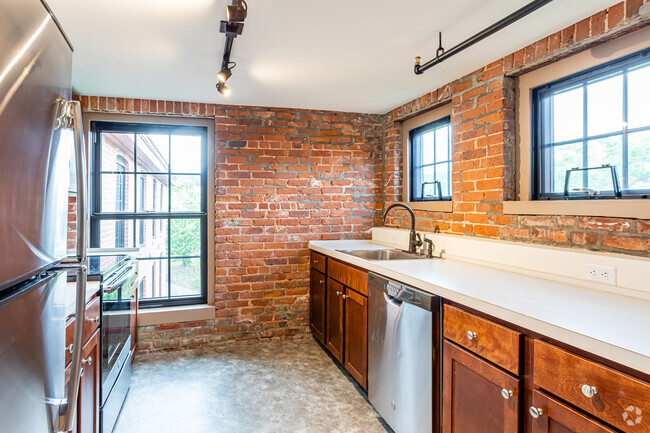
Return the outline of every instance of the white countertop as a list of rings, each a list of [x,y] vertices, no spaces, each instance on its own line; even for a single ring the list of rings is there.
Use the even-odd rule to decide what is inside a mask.
[[[71,316],[75,314],[76,291],[76,282],[68,282],[66,292],[66,318]],[[85,303],[87,303],[93,296],[99,292],[100,288],[100,283],[97,281],[89,281],[86,286],[86,290]]]
[[[338,241],[310,241],[310,249],[426,291],[509,322],[648,374],[650,373],[650,301],[643,300],[539,278],[450,259],[423,259],[384,261],[365,260],[336,250],[355,250],[386,249],[387,247],[363,240],[342,240]]]

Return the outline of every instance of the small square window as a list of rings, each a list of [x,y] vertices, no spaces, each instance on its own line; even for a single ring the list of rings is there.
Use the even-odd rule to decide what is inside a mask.
[[[650,49],[635,54],[535,89],[532,93],[534,112],[534,197],[539,200],[567,199],[630,198],[647,198],[650,194],[650,163],[646,157],[650,151]]]
[[[410,170],[410,201],[432,201],[451,200],[451,156],[451,137],[450,116],[443,118],[411,130],[409,134]]]

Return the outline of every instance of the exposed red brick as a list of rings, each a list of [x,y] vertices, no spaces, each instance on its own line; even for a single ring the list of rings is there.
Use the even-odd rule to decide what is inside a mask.
[[[620,231],[625,232],[629,231],[631,226],[630,222],[623,219],[611,218],[587,217],[580,217],[579,220],[579,227],[585,229],[601,230],[614,231]]]
[[[644,0],[625,0],[625,17],[628,18],[635,16],[638,12],[640,7],[644,4]]]
[[[646,252],[650,251],[650,238],[632,237],[608,236],[604,236],[601,242],[603,246],[627,250],[640,251]]]
[[[624,3],[622,2],[610,7],[607,12],[607,29],[611,29],[615,27],[619,22],[623,20],[625,12]]]

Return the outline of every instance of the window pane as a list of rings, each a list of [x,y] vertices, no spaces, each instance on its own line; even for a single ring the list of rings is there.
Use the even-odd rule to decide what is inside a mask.
[[[650,65],[642,68],[630,71],[628,75],[628,127],[633,128],[645,126],[650,126]]]
[[[591,136],[612,132],[621,131],[623,126],[623,76],[619,75],[591,83],[587,85],[587,119],[588,135]]]
[[[171,212],[190,211],[201,211],[201,187],[200,176],[178,175],[172,176],[171,197]]]
[[[443,196],[450,196],[449,184],[448,180],[449,170],[449,163],[436,164],[436,180],[440,182]]]
[[[168,175],[160,174],[162,175],[138,175],[137,192],[137,212],[167,212],[168,192],[167,186],[169,181]]]
[[[141,276],[142,280],[140,287],[140,300],[147,299],[167,298],[169,293],[168,276],[168,259],[163,259],[161,260],[139,260],[139,275]]]
[[[566,171],[577,167],[582,168],[583,164],[582,159],[583,143],[579,142],[555,147],[553,153],[553,179],[554,183],[552,191],[558,193],[563,193],[565,183]],[[582,182],[578,187],[583,187]]]
[[[139,257],[163,257],[167,256],[167,247],[168,219],[139,219],[135,222],[137,245],[140,248]]]
[[[598,167],[607,164],[616,166],[620,181],[620,176],[622,173],[622,165],[623,161],[622,154],[622,136],[617,136],[597,140],[593,140],[588,143],[588,162],[589,167]],[[603,169],[604,170],[590,170],[588,173],[588,179],[587,188],[594,189],[600,191],[613,191],[611,171]]]
[[[173,256],[197,256],[201,254],[201,228],[200,219],[171,219],[170,224],[171,240],[170,238],[171,254]]]
[[[628,189],[650,189],[650,131],[643,131],[628,135]]]
[[[574,89],[560,92],[553,95],[553,142],[559,142],[576,139],[583,136],[583,88],[579,87]]]
[[[138,172],[168,172],[169,168],[169,135],[155,134],[137,134]]]
[[[436,149],[435,148],[436,156],[436,162],[440,162],[449,160],[449,128],[447,125],[446,127],[440,128],[435,131],[435,135]]]
[[[431,131],[422,135],[422,160],[419,165],[423,165],[432,164],[434,161],[434,137],[435,135],[433,131]]]
[[[134,247],[133,242],[134,227],[133,220],[99,220],[99,248],[130,248]]]
[[[134,147],[134,134],[124,133],[101,132],[101,171],[107,172],[120,171],[134,171],[133,163]],[[123,169],[117,169],[119,165]]]
[[[171,259],[171,297],[192,296],[199,296],[201,293],[201,275],[200,258],[195,258],[191,259]]]
[[[174,173],[201,173],[201,168],[202,153],[201,148],[201,138],[196,136],[171,135],[171,171]]]
[[[101,174],[101,212],[134,212],[134,174]]]

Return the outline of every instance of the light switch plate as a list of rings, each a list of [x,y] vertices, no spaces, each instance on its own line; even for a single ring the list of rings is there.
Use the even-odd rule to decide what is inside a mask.
[[[591,264],[585,264],[584,270],[585,274],[585,279],[591,281],[597,282],[610,285],[616,285],[616,267],[607,266]]]

